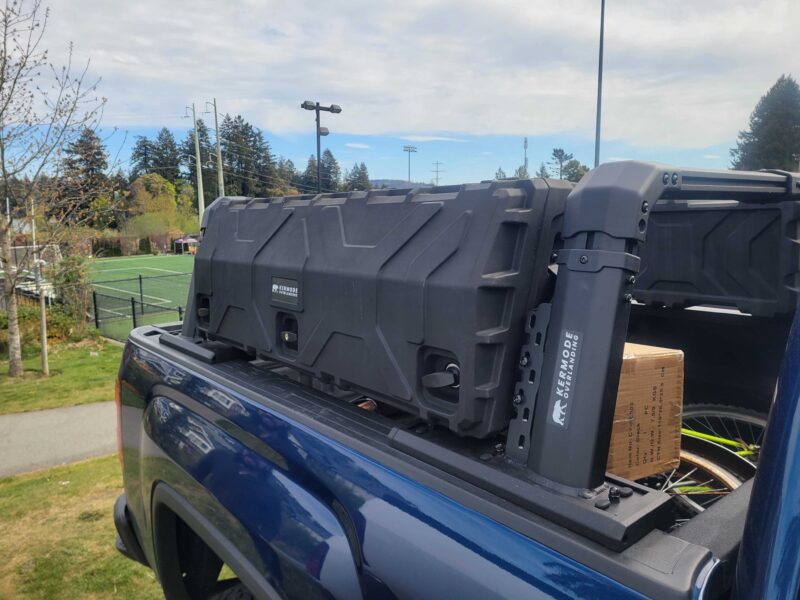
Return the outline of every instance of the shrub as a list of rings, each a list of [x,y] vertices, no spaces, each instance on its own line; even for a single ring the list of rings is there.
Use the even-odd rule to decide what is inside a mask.
[[[49,343],[62,343],[79,341],[87,337],[96,337],[100,334],[87,328],[84,320],[79,323],[61,306],[55,306],[47,310],[48,339]],[[19,318],[22,342],[23,356],[32,356],[40,352],[40,332],[39,309],[34,307],[19,307]],[[7,314],[3,310],[0,314],[0,353],[4,359],[8,357],[8,325]]]

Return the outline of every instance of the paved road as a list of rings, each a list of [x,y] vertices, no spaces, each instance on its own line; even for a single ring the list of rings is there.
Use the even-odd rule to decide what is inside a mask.
[[[90,457],[116,452],[116,413],[113,401],[72,407],[0,416],[0,477],[71,462]]]

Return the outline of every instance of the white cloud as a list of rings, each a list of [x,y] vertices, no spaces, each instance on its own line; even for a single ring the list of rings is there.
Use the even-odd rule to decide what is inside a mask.
[[[720,158],[720,156],[716,154],[705,154],[701,157],[704,159],[709,160],[715,160]]]
[[[407,135],[403,136],[400,136],[400,139],[408,141],[424,143],[425,142],[433,142],[435,141],[446,142],[467,143],[466,139],[457,138],[445,136],[427,135]]]
[[[287,135],[308,130],[310,114],[298,106],[306,98],[342,105],[342,114],[324,116],[325,125],[340,133],[405,135],[408,141],[457,141],[446,134],[572,134],[593,137],[599,2],[580,0],[481,3],[476,0],[415,0],[376,2],[372,0],[331,0],[323,4],[280,0],[245,0],[225,3],[209,0],[110,2],[106,0],[73,0],[53,4],[47,39],[51,59],[60,62],[69,41],[76,43],[76,59],[92,58],[91,75],[103,77],[99,92],[109,99],[105,120],[106,125],[186,126],[180,119],[187,101],[202,104],[215,96],[222,112],[238,113],[272,133]],[[603,137],[641,146],[704,148],[732,141],[762,94],[785,72],[800,76],[796,24],[800,19],[800,3],[795,0],[673,0],[666,8],[661,0],[642,0],[607,5],[603,121]]]
[[[371,147],[369,144],[361,143],[350,142],[345,144],[346,147],[354,149],[368,149]]]

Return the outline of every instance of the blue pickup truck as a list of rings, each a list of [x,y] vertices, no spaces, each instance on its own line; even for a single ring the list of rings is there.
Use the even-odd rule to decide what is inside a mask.
[[[562,182],[503,180],[471,185],[304,196],[282,199],[219,198],[207,211],[184,324],[139,327],[130,334],[117,382],[119,451],[125,487],[114,508],[118,551],[154,570],[167,598],[796,598],[800,589],[800,321],[794,319],[800,275],[800,177],[793,173],[703,171],[625,162],[599,166],[573,188]],[[671,472],[633,482],[604,472],[624,341],[683,349],[686,365],[680,465]],[[497,311],[508,316],[505,331],[481,326],[479,337],[455,335],[452,347],[428,342],[473,327],[466,312],[441,332],[427,320],[417,327],[413,317],[442,305],[455,315],[483,288],[495,298],[498,279],[521,287],[524,270],[539,271],[540,278],[528,279],[516,313],[507,293]],[[367,274],[370,253],[411,221],[417,229],[397,246],[410,253],[416,238],[425,246],[401,271],[411,275],[431,252],[440,258],[425,277],[393,277],[388,258]],[[582,340],[569,412],[551,416],[564,332]],[[499,345],[497,377],[483,404],[469,404],[488,386],[466,372],[484,368],[464,355]],[[280,254],[281,232],[294,222],[309,232],[305,253]],[[433,226],[452,233],[454,222],[464,226],[447,251],[438,252]],[[404,334],[396,339],[383,303],[412,320],[397,324]],[[398,356],[394,371],[368,372],[370,364],[382,364],[382,351]],[[309,351],[322,324],[330,325],[326,344]],[[410,383],[405,398],[391,386],[394,377]],[[484,252],[481,241],[492,234],[502,241]],[[537,243],[525,246],[529,216]],[[415,361],[400,359],[413,341]],[[367,333],[377,331],[380,345],[372,348]],[[482,414],[460,409],[486,405]],[[470,236],[470,226],[488,228]],[[298,240],[290,229],[285,244]]]

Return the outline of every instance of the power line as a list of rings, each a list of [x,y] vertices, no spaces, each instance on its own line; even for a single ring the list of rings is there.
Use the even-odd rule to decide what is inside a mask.
[[[297,188],[303,187],[309,190],[316,191],[316,186],[297,184],[277,176],[278,175],[273,176],[245,169],[237,169],[242,172],[255,175],[256,177],[260,177],[268,179],[272,179],[291,186]],[[228,150],[227,153],[244,158],[248,156],[244,154],[233,150]],[[223,169],[223,172],[227,175],[235,177],[239,175]],[[321,188],[325,192],[333,193],[336,191],[331,189]],[[213,168],[213,164],[209,161],[207,168]],[[234,144],[246,149],[250,149],[246,146],[243,146],[239,144]],[[184,153],[183,155],[189,157],[191,156]],[[312,173],[312,177],[317,174]]]
[[[270,183],[276,181],[298,189],[303,189],[316,192],[316,186],[310,186],[286,180],[280,177],[268,175],[245,169],[241,169],[241,172],[252,175],[262,183]],[[233,177],[241,176],[239,174],[223,169],[224,174]],[[214,170],[215,168],[213,164],[206,165],[206,170]],[[333,190],[322,188],[322,192],[335,193],[335,190]],[[184,153],[182,154],[185,156],[191,156]]]

